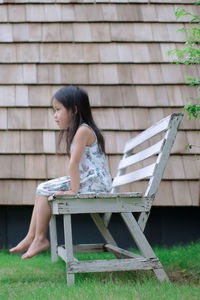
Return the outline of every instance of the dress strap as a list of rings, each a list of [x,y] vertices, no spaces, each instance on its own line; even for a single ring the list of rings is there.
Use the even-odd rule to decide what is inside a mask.
[[[79,125],[79,127],[83,125],[84,127],[84,125],[91,129],[93,132],[96,138],[97,141],[97,137],[96,134],[92,128],[93,127],[91,127],[86,123],[81,123],[83,124]]]

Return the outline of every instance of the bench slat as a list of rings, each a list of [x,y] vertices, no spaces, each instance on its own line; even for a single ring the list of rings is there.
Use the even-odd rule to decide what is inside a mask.
[[[117,177],[113,180],[112,187],[114,187],[130,183],[135,181],[144,179],[152,176],[153,174],[154,169],[156,165],[156,163],[155,163],[140,169],[136,171],[128,173],[129,174],[122,175]]]
[[[160,151],[162,147],[164,139],[162,139],[162,140],[148,148],[130,156],[121,160],[119,163],[118,169],[122,169],[130,166],[141,161],[150,157],[153,155],[158,154]]]
[[[120,271],[137,270],[141,269],[143,270],[147,270],[160,267],[160,263],[158,259],[152,259],[144,258],[138,259],[134,258],[130,258],[128,259],[122,259],[102,260],[80,261],[76,263],[77,262],[72,262],[68,264],[68,272],[71,273],[78,273],[97,272],[101,272]]]
[[[136,136],[136,137],[128,141],[125,146],[123,154],[130,151],[137,146],[141,144],[152,137],[163,131],[168,129],[169,124],[171,117],[171,115],[167,117],[158,122],[154,125],[144,131]]]
[[[139,197],[129,197],[131,198],[125,197],[126,198],[120,197],[115,198],[104,198],[100,199],[96,198],[90,199],[80,199],[76,198],[72,199],[54,200],[52,203],[52,214],[62,214],[90,213],[94,213],[117,212],[136,212],[149,211],[152,203],[153,198]]]

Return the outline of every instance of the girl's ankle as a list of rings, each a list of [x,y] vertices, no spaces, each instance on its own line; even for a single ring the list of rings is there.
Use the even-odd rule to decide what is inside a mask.
[[[33,241],[35,237],[35,234],[29,233],[28,233],[25,238]]]

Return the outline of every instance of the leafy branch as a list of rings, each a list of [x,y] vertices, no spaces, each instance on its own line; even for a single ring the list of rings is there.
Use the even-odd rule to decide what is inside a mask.
[[[188,24],[192,24],[192,27],[187,29],[184,27],[177,30],[177,32],[183,32],[185,36],[184,45],[181,49],[177,48],[167,51],[168,55],[172,55],[176,58],[172,61],[179,64],[182,63],[186,65],[193,64],[200,64],[200,16],[194,15],[182,8],[175,8],[175,15],[177,20],[183,17],[188,16],[192,17]],[[197,97],[195,103],[192,103],[187,100],[187,102],[184,107],[184,110],[187,111],[187,116],[189,120],[192,117],[200,119],[200,80],[193,77],[188,77],[184,80],[192,87],[195,87],[197,91]],[[196,1],[194,5],[200,5],[200,1]]]

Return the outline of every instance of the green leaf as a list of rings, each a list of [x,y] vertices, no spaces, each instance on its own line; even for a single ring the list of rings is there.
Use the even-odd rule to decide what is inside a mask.
[[[193,80],[192,77],[186,77],[185,80],[185,82],[188,82]]]
[[[177,20],[185,13],[185,9],[181,8],[177,8],[179,7],[175,8],[175,15]]]

